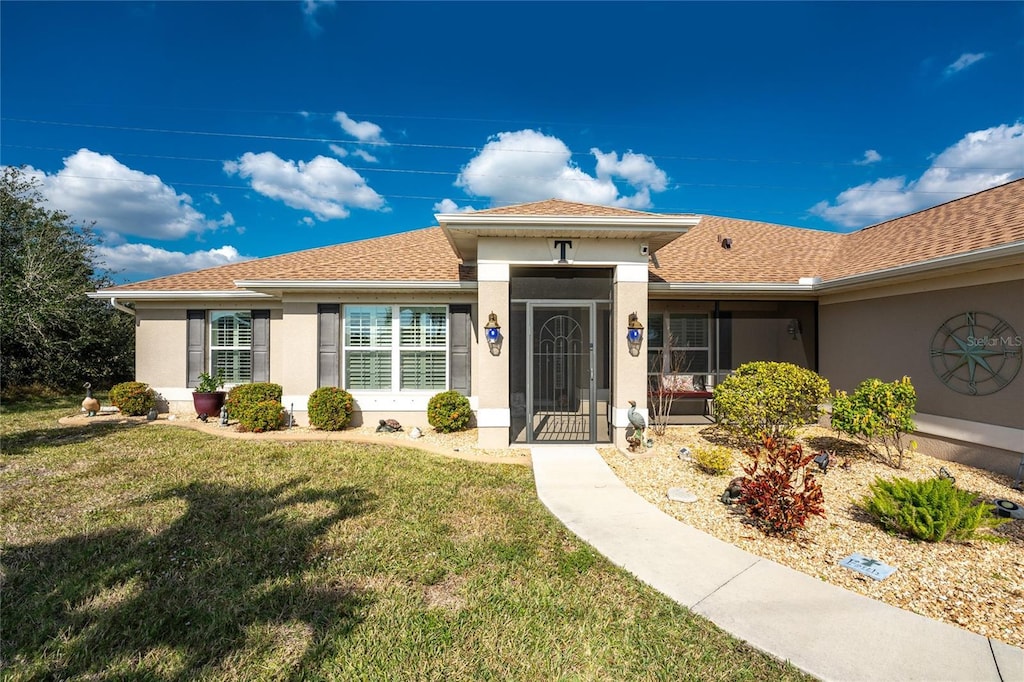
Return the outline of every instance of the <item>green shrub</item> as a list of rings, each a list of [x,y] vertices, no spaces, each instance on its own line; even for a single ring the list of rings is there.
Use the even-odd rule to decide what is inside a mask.
[[[858,505],[872,515],[887,529],[929,542],[964,541],[980,537],[976,532],[982,528],[994,528],[1012,519],[1001,519],[991,514],[992,507],[983,503],[975,494],[956,488],[948,478],[935,478],[917,481],[900,478],[888,481],[879,478],[870,485],[871,494],[861,500]]]
[[[344,430],[350,423],[354,407],[353,398],[349,392],[337,387],[321,387],[310,394],[307,403],[308,418],[310,425],[316,428],[331,431]]]
[[[837,391],[832,401],[831,425],[836,430],[863,441],[871,453],[890,466],[901,469],[906,451],[905,436],[916,428],[912,419],[916,405],[916,392],[907,376],[887,384],[878,379],[867,379],[860,384],[851,396],[842,391]]]
[[[146,383],[130,381],[117,384],[110,389],[109,396],[110,402],[119,408],[122,414],[133,416],[139,416],[146,415],[156,404],[156,393]]]
[[[456,391],[452,390],[434,395],[429,399],[427,412],[428,422],[437,432],[448,433],[462,430],[466,428],[472,415],[471,407],[468,399]]]
[[[807,467],[815,455],[804,454],[800,445],[765,438],[762,444],[746,451],[752,462],[743,468],[745,475],[740,481],[741,493],[738,503],[746,506],[746,512],[767,534],[792,535],[797,530],[803,528],[811,516],[824,516],[824,495],[812,472]]]
[[[274,399],[259,402],[245,410],[244,414],[238,418],[238,430],[257,433],[278,430],[282,425],[284,412],[282,404]]]
[[[730,472],[733,464],[733,454],[732,450],[723,446],[703,446],[695,448],[692,454],[692,457],[695,463],[704,471],[710,474],[721,474]]]
[[[737,432],[751,444],[765,437],[776,439],[793,437],[797,427],[816,421],[820,404],[829,397],[828,381],[811,370],[787,363],[769,362],[753,362],[742,365],[714,389],[714,405],[716,421],[721,425]]]
[[[259,432],[278,429],[281,424],[281,415],[283,408],[280,402],[283,392],[281,385],[267,382],[239,384],[230,390],[225,403],[229,416],[238,421],[239,430]],[[276,407],[276,415],[272,416],[268,403],[274,403]]]

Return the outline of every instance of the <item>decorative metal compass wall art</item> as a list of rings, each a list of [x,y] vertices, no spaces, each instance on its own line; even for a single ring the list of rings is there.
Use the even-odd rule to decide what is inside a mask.
[[[966,312],[947,319],[937,330],[931,342],[930,351],[932,368],[941,381],[951,389],[960,393],[979,396],[995,393],[1010,383],[1019,372],[1022,362],[1022,339],[1006,321],[994,315],[983,312]]]

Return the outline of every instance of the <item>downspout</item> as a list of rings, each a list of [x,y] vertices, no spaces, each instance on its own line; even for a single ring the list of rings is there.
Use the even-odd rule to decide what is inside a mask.
[[[124,305],[118,302],[116,297],[111,297],[109,301],[110,305],[117,310],[127,313],[133,316],[136,314],[135,310]]]

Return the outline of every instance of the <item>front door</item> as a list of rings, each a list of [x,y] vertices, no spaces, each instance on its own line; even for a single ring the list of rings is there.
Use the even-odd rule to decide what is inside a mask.
[[[595,379],[595,326],[594,303],[546,301],[542,303],[529,303],[527,313],[527,438],[530,443],[586,443],[597,442],[597,398]]]

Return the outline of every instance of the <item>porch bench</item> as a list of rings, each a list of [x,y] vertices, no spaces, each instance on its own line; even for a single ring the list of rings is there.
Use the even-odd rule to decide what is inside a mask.
[[[714,393],[707,384],[707,375],[679,374],[667,374],[660,377],[659,385],[648,390],[648,403],[649,407],[658,405],[663,403],[664,399],[669,398],[673,401],[678,400],[702,400],[704,408],[703,415],[711,418],[714,414]]]

